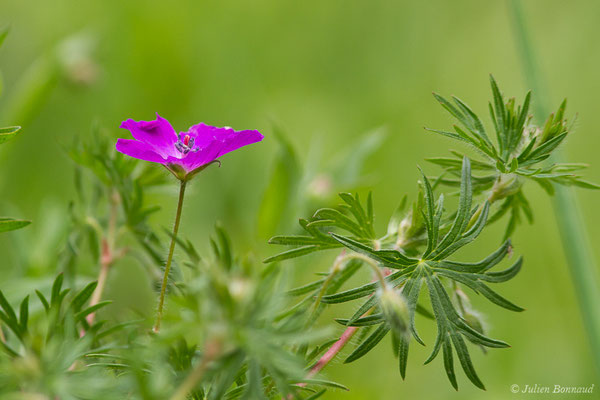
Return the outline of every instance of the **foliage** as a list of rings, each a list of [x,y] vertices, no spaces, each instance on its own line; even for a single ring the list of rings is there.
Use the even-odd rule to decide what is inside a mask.
[[[361,342],[347,358],[346,362],[356,361],[373,349],[397,323],[386,310],[377,291],[392,288],[399,290],[409,311],[409,330],[417,343],[424,344],[417,332],[414,322],[416,312],[436,320],[438,333],[433,350],[425,363],[431,362],[442,348],[445,371],[453,387],[458,388],[453,359],[455,353],[463,370],[472,383],[483,390],[484,386],[475,371],[464,338],[484,349],[508,347],[507,343],[487,337],[477,311],[473,310],[461,284],[511,312],[524,310],[493,291],[487,284],[507,282],[521,270],[522,257],[503,271],[489,271],[513,252],[508,236],[515,230],[522,211],[532,221],[531,208],[522,191],[523,179],[535,180],[551,194],[554,184],[572,185],[587,188],[598,188],[573,173],[584,166],[577,164],[561,164],[541,165],[566,137],[569,131],[564,115],[566,102],[562,103],[557,112],[549,116],[542,129],[530,125],[529,105],[531,94],[527,94],[523,105],[516,107],[514,99],[504,102],[495,80],[491,77],[494,105],[489,107],[497,138],[497,145],[490,140],[480,119],[464,102],[453,96],[454,104],[434,93],[434,97],[462,124],[454,126],[455,132],[432,130],[437,133],[468,144],[485,159],[471,161],[463,154],[453,151],[454,158],[434,158],[428,160],[444,168],[444,173],[432,182],[423,174],[419,196],[407,210],[405,197],[390,219],[387,233],[380,237],[373,230],[373,202],[370,192],[364,207],[357,194],[340,193],[343,204],[336,208],[318,209],[310,219],[300,219],[302,235],[279,235],[269,239],[271,244],[291,246],[292,248],[267,258],[267,263],[291,259],[319,251],[344,247],[352,252],[346,259],[358,254],[365,256],[387,275],[384,282],[372,282],[341,291],[330,283],[338,279],[344,282],[366,261],[358,256],[352,268],[341,266],[338,258],[324,278],[291,291],[292,295],[307,295],[296,307],[305,307],[312,302],[313,308],[367,298],[349,318],[337,318],[338,322],[349,327],[357,327],[364,332]],[[503,244],[480,262],[460,262],[452,259],[454,253],[477,238],[487,224],[497,220],[509,210],[511,214]],[[434,189],[441,185],[460,186],[457,210],[448,217],[444,217],[444,194],[435,199]],[[410,339],[407,335],[396,335],[392,336],[401,376],[405,378]],[[418,302],[423,284],[427,286],[433,315]],[[473,197],[483,197],[483,201],[473,208]],[[471,176],[471,169],[483,172],[484,176]],[[494,212],[491,206],[499,200],[504,200]]]
[[[0,290],[0,319],[8,329],[3,335],[1,345],[5,355],[0,358],[0,385],[6,398],[42,393],[60,398],[78,398],[87,393],[102,390],[108,398],[119,398],[111,391],[115,388],[110,379],[91,365],[81,364],[88,354],[96,352],[99,356],[109,348],[100,344],[101,338],[109,334],[110,330],[104,328],[105,322],[88,323],[86,317],[110,303],[110,301],[104,301],[92,306],[85,306],[96,287],[96,282],[90,283],[77,292],[72,294],[70,288],[63,288],[63,275],[59,274],[54,282],[49,296],[36,290],[36,294],[42,309],[33,315],[29,309],[37,309],[29,304],[29,295],[22,300],[17,312],[10,304]]]
[[[458,209],[451,224],[447,224],[443,218],[444,196],[440,195],[436,203],[430,182],[424,175],[422,185],[425,200],[422,215],[427,234],[427,243],[422,253],[414,257],[408,256],[397,246],[402,230],[396,230],[395,234],[376,239],[373,230],[373,207],[370,195],[367,202],[366,212],[356,195],[340,194],[346,204],[340,209],[347,212],[330,209],[317,211],[310,222],[302,221],[302,225],[312,236],[281,236],[272,238],[271,243],[300,246],[265,260],[269,262],[304,255],[314,251],[342,246],[357,253],[363,254],[377,262],[379,266],[390,271],[386,279],[389,285],[400,290],[406,300],[410,314],[409,326],[413,337],[420,344],[425,345],[417,332],[414,322],[414,313],[424,308],[417,305],[423,282],[427,285],[431,304],[438,327],[438,334],[434,348],[426,363],[432,361],[442,347],[446,372],[453,386],[457,388],[452,355],[452,345],[467,376],[477,387],[484,388],[473,367],[463,336],[475,344],[493,348],[508,347],[505,342],[489,338],[472,326],[464,317],[464,312],[453,304],[441,280],[447,279],[457,284],[463,284],[498,305],[513,311],[523,310],[497,294],[485,283],[501,283],[513,278],[520,271],[522,259],[518,260],[506,270],[495,272],[488,271],[503,260],[511,250],[510,241],[506,242],[489,256],[476,263],[451,261],[449,256],[476,239],[484,228],[489,211],[489,202],[485,202],[481,210],[472,211],[472,191],[469,160],[465,158],[462,165],[461,188]],[[363,340],[345,361],[352,362],[362,357],[375,347],[386,335],[390,329],[390,321],[385,318],[377,296],[372,296],[381,284],[374,282],[324,296],[321,301],[327,304],[342,303],[368,297],[349,319],[340,320],[347,326],[376,327],[375,331]],[[409,338],[400,337],[397,344],[401,376],[405,376],[408,356]],[[322,280],[308,286],[313,291],[319,292],[327,280]],[[318,228],[345,230],[345,235],[334,233],[326,234]],[[353,220],[346,214],[353,215]]]
[[[255,255],[234,251],[234,244],[219,223],[206,251],[195,241],[156,227],[151,217],[160,209],[148,204],[147,193],[168,183],[168,175],[155,166],[129,159],[114,151],[111,136],[95,124],[87,140],[77,140],[65,150],[74,164],[75,197],[68,209],[70,219],[66,237],[54,232],[62,244],[60,256],[47,261],[59,275],[47,286],[44,278],[27,280],[26,289],[0,291],[0,393],[3,398],[116,399],[317,399],[328,390],[348,390],[343,384],[328,380],[320,373],[340,340],[318,319],[329,305],[362,301],[351,315],[336,315],[335,322],[356,335],[356,344],[344,361],[353,363],[373,350],[389,333],[402,378],[406,376],[411,341],[424,345],[414,321],[417,312],[437,325],[437,337],[426,363],[433,361],[441,351],[445,371],[453,388],[459,388],[453,362],[455,355],[468,378],[476,387],[485,388],[473,367],[467,341],[482,349],[507,347],[508,343],[491,338],[464,290],[468,288],[499,306],[512,311],[524,310],[491,289],[490,284],[508,282],[522,269],[521,257],[499,272],[493,268],[513,254],[509,239],[480,262],[456,261],[456,253],[476,240],[488,224],[511,212],[507,236],[516,228],[520,212],[531,218],[531,208],[522,191],[524,180],[534,180],[551,193],[555,184],[596,188],[575,174],[581,164],[542,164],[568,135],[564,102],[541,129],[530,124],[529,111],[530,93],[518,108],[513,100],[505,101],[492,78],[494,101],[490,108],[497,143],[489,138],[481,121],[468,106],[455,97],[452,104],[436,94],[436,98],[460,123],[453,132],[435,131],[473,146],[483,159],[470,159],[455,151],[452,157],[429,160],[444,168],[444,174],[431,180],[423,173],[416,199],[410,204],[405,196],[390,218],[383,236],[376,231],[373,196],[340,192],[341,206],[329,207],[333,192],[364,187],[363,161],[381,145],[381,130],[366,135],[342,157],[321,168],[313,158],[303,161],[281,130],[275,129],[280,148],[259,214],[258,236],[286,229],[293,216],[323,204],[310,218],[299,219],[300,233],[273,236],[269,243],[290,247],[260,263]],[[178,249],[168,287],[169,304],[161,332],[151,331],[153,314],[145,312],[108,313],[107,277],[117,264],[141,264],[155,289],[159,287],[167,239],[174,239]],[[326,250],[339,251],[329,271],[321,273],[318,280],[289,290],[287,271],[280,263]],[[0,217],[0,232],[21,228],[30,222]],[[459,187],[458,203],[448,207],[441,187]],[[376,281],[356,283],[363,265],[372,269]],[[0,128],[0,144],[14,137],[20,127]],[[0,45],[7,33],[0,31]],[[471,169],[485,175],[472,176]],[[38,300],[29,302],[34,292]]]
[[[531,92],[527,93],[522,105],[517,105],[514,98],[505,100],[494,78],[490,76],[493,99],[489,104],[489,111],[496,138],[496,143],[492,142],[481,120],[470,107],[454,95],[451,102],[440,95],[433,93],[437,101],[458,121],[459,125],[453,125],[454,132],[434,129],[428,130],[464,143],[476,151],[484,159],[472,161],[472,168],[485,175],[474,177],[473,190],[478,194],[488,191],[489,202],[503,201],[500,207],[490,218],[490,222],[498,219],[507,213],[511,213],[505,234],[505,239],[509,237],[521,220],[522,212],[529,222],[533,223],[533,211],[522,190],[523,180],[531,180],[537,183],[550,195],[554,194],[554,186],[558,184],[598,190],[599,186],[584,180],[577,173],[586,167],[586,164],[544,163],[568,136],[572,130],[573,122],[569,125],[565,116],[566,98],[560,105],[556,112],[549,115],[542,127],[534,126],[530,113]],[[462,153],[455,151],[451,151],[453,157],[428,158],[429,161],[442,167],[444,171],[453,176],[459,176]],[[460,183],[457,179],[441,177],[440,183],[454,187]]]

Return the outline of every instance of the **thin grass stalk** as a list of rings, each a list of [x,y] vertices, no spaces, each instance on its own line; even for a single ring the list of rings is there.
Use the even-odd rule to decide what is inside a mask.
[[[564,251],[569,267],[585,328],[587,332],[599,376],[600,374],[600,286],[597,271],[597,267],[581,213],[577,197],[572,188],[556,184],[556,193],[553,197],[553,205]],[[527,83],[537,95],[534,105],[538,118],[549,114],[549,110],[544,99],[547,99],[545,87],[541,82],[540,72],[536,62],[535,53],[530,42],[525,21],[525,17],[519,0],[510,0],[509,5],[514,34],[520,54],[520,58]],[[557,152],[552,161],[559,161],[561,153]]]

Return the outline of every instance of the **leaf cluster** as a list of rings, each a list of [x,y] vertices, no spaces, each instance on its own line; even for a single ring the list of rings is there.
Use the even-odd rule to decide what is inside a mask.
[[[466,144],[477,152],[482,158],[472,160],[472,168],[482,174],[473,178],[473,189],[476,194],[487,192],[487,196],[491,203],[503,201],[489,221],[494,221],[506,214],[511,214],[504,238],[509,237],[524,214],[529,222],[533,222],[533,211],[522,190],[523,182],[528,179],[535,182],[552,196],[555,185],[574,186],[597,190],[600,186],[584,180],[578,173],[585,168],[585,164],[552,163],[552,156],[569,135],[572,129],[565,116],[566,100],[561,103],[556,111],[548,116],[542,126],[536,126],[530,113],[531,92],[527,93],[521,105],[517,105],[515,98],[505,99],[494,78],[490,76],[493,99],[489,104],[489,114],[495,137],[495,143],[491,138],[481,119],[468,105],[458,98],[453,96],[451,101],[435,93],[434,98],[459,122],[453,126],[454,131],[427,129],[430,131]],[[452,157],[441,157],[431,158],[427,160],[441,167],[449,177],[441,176],[440,183],[451,186],[459,186],[460,166],[464,154],[451,150]]]
[[[453,360],[454,352],[468,378],[478,387],[485,388],[474,369],[465,340],[484,347],[499,348],[509,346],[504,342],[490,338],[473,326],[472,322],[465,319],[463,310],[452,300],[446,288],[445,282],[468,287],[497,305],[513,311],[523,310],[504,298],[490,288],[487,284],[504,282],[514,277],[521,268],[522,258],[505,270],[497,272],[490,271],[511,252],[510,242],[506,241],[501,247],[479,262],[459,262],[450,259],[453,254],[476,239],[483,230],[489,215],[490,204],[487,200],[479,207],[472,208],[473,192],[470,161],[464,157],[461,168],[460,193],[457,209],[450,220],[444,218],[444,195],[435,198],[432,186],[424,174],[422,184],[422,200],[410,212],[418,211],[422,218],[416,220],[410,214],[407,220],[425,225],[426,239],[419,254],[411,255],[394,246],[399,241],[390,239],[390,234],[375,240],[371,195],[364,211],[357,196],[342,194],[345,214],[338,210],[317,211],[310,222],[300,221],[311,236],[275,236],[270,243],[298,246],[270,258],[266,262],[280,261],[319,250],[335,247],[334,242],[353,252],[366,256],[387,272],[386,284],[400,292],[407,303],[410,317],[409,330],[417,343],[425,345],[415,326],[415,313],[421,313],[435,320],[439,331],[432,353],[426,362],[432,361],[443,348],[445,370],[451,383],[457,389]],[[382,311],[376,291],[381,287],[379,282],[372,282],[345,290],[326,294],[319,300],[325,304],[336,304],[362,299],[362,303],[350,317],[336,320],[346,326],[353,326],[370,333],[362,335],[360,343],[345,360],[351,362],[361,358],[374,348],[390,331],[391,325]],[[401,376],[405,377],[410,337],[393,335]],[[316,298],[328,282],[326,278],[292,291],[294,295],[309,293],[311,298]],[[427,287],[433,315],[418,303],[423,283]],[[329,273],[343,275],[356,272],[354,268],[349,270],[334,269]],[[390,223],[396,227],[402,224]],[[400,236],[400,229],[395,233]]]
[[[107,322],[101,321],[90,324],[85,318],[111,302],[103,301],[93,305],[87,304],[98,282],[92,282],[75,292],[63,287],[63,274],[59,274],[53,283],[49,295],[45,295],[40,289],[35,291],[40,307],[31,306],[29,295],[24,298],[16,310],[0,290],[0,319],[7,329],[2,331],[2,340],[0,346],[4,353],[0,358],[0,386],[3,394],[23,392],[28,393],[44,393],[62,398],[69,398],[97,390],[99,385],[103,385],[109,398],[113,385],[109,380],[95,377],[93,371],[78,367],[89,353],[105,353],[108,347],[101,344],[103,339],[116,331],[115,327],[105,328]]]
[[[179,307],[167,316],[178,321],[168,329],[167,335],[183,335],[196,341],[199,349],[206,349],[217,345],[221,354],[208,376],[195,394],[198,398],[219,399],[263,399],[292,396],[296,398],[308,398],[322,392],[321,388],[333,387],[345,389],[341,384],[317,379],[306,380],[304,369],[305,364],[316,357],[318,347],[310,351],[307,342],[314,341],[322,336],[319,332],[307,333],[300,312],[284,313],[285,297],[278,289],[281,285],[281,271],[273,265],[261,271],[251,258],[241,258],[235,255],[229,237],[222,227],[217,224],[215,237],[211,239],[212,257],[200,258],[192,242],[182,240],[177,242],[188,258],[182,282],[175,282],[177,293],[172,299]],[[189,315],[187,319],[179,320],[181,314]]]

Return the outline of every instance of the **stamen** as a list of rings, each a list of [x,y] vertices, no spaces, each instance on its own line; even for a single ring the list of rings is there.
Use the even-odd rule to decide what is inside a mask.
[[[189,153],[191,151],[195,152],[199,150],[198,149],[194,149],[195,139],[189,135],[187,135],[183,136],[182,134],[179,135],[179,139],[175,144],[175,148],[180,152],[185,155]]]

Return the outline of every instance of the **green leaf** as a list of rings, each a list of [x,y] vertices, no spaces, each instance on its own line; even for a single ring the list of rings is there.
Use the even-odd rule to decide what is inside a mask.
[[[378,325],[384,321],[384,317],[383,314],[375,314],[360,318],[355,321],[351,324],[349,319],[344,319],[338,318],[334,320],[344,326],[364,327],[365,326]]]
[[[27,331],[27,327],[29,314],[29,295],[23,299],[23,300],[20,306],[19,322],[21,331],[25,332]]]
[[[319,398],[324,394],[325,394],[327,390],[326,389],[322,389],[322,390],[313,394],[308,397],[307,397],[303,400],[315,400]]]
[[[465,157],[463,160],[461,179],[460,194],[458,208],[455,219],[449,231],[440,242],[432,254],[433,257],[437,257],[440,253],[456,241],[458,237],[462,234],[468,223],[470,214],[472,196],[471,175],[469,159]]]
[[[442,340],[444,366],[447,376],[455,390],[458,390],[458,385],[454,368],[452,349],[452,345],[448,339]]]
[[[346,291],[325,296],[322,298],[322,302],[328,304],[332,304],[345,302],[364,297],[371,294],[380,287],[380,282],[372,282]],[[393,287],[400,285],[405,280],[405,276],[414,270],[413,266],[405,269],[395,272],[386,277],[385,280]]]
[[[227,270],[231,269],[233,259],[231,247],[231,242],[229,237],[219,222],[216,226],[216,231],[221,250],[220,253],[220,259],[224,266]]]
[[[566,137],[569,132],[565,132],[561,134],[544,143],[535,149],[526,157],[524,162],[520,163],[523,165],[528,165],[535,162],[538,162],[542,157],[547,156],[555,149],[559,146]]]
[[[21,128],[20,126],[12,126],[10,127],[0,128],[0,144],[1,144],[11,139],[17,135]]]
[[[61,290],[63,282],[64,276],[61,272],[55,280],[52,287],[51,292],[51,297],[50,304],[53,306],[58,305],[60,304],[61,296]]]
[[[75,296],[71,302],[71,306],[74,311],[79,311],[81,308],[88,300],[92,295],[97,286],[98,282],[96,281],[90,283],[85,287]]]
[[[287,294],[291,296],[298,296],[306,294],[320,288],[325,281],[325,279],[322,279],[308,284],[288,291]]]
[[[372,296],[365,301],[354,313],[348,321],[347,324],[349,326],[353,324],[359,319],[365,315],[369,310],[377,305],[378,299],[374,296]]]
[[[373,220],[372,209],[369,216],[366,214],[360,202],[358,193],[353,196],[348,193],[340,193],[339,196],[346,202],[349,207],[350,212],[353,214],[359,226],[363,228],[363,232],[366,233],[366,237],[371,238],[375,238],[375,233],[373,229]]]
[[[2,291],[0,291],[0,305],[10,320],[17,321],[17,317],[15,312],[14,310],[4,295]]]
[[[296,246],[313,245],[319,245],[324,241],[320,238],[316,238],[311,236],[305,236],[295,235],[285,236],[281,235],[279,236],[275,236],[271,238],[268,242],[269,244],[284,245]]]
[[[409,325],[411,333],[417,342],[423,345],[425,344],[418,334],[416,329],[414,319],[418,300],[423,280],[423,272],[422,267],[417,267],[414,272],[403,286],[402,293],[406,299],[410,317]]]
[[[419,167],[423,180],[422,184],[425,202],[425,210],[423,214],[427,231],[427,235],[428,239],[427,243],[427,247],[424,253],[424,257],[431,253],[437,244],[438,229],[434,226],[434,215],[436,211],[434,204],[434,196],[433,191],[428,179]]]
[[[248,365],[247,380],[248,382],[242,398],[244,400],[261,400],[266,399],[263,389],[263,385],[262,381],[260,365],[254,360],[249,360]]]
[[[473,365],[465,343],[461,336],[455,333],[451,333],[451,338],[457,353],[460,362],[464,372],[471,382],[480,389],[485,390],[485,386],[484,385],[479,378],[476,373]]]
[[[355,361],[365,355],[377,345],[386,335],[390,329],[386,324],[381,324],[374,332],[353,351],[344,361],[344,363],[349,363]]]
[[[353,196],[347,193],[339,193],[346,204],[339,206],[340,210],[332,208],[321,208],[315,212],[310,222],[304,219],[299,220],[300,225],[309,235],[275,236],[268,240],[270,244],[290,245],[298,247],[267,258],[264,262],[271,262],[280,261],[305,255],[317,251],[340,247],[340,243],[324,233],[320,229],[326,229],[330,231],[334,228],[338,228],[347,231],[358,239],[371,242],[374,237],[373,223],[372,196],[368,196],[366,213],[362,206],[358,195]],[[356,221],[341,212],[346,210]]]
[[[522,162],[525,161],[530,154],[534,147],[536,143],[536,138],[533,138],[521,152],[518,156],[517,158],[518,162]]]
[[[489,272],[483,275],[481,279],[483,279],[487,281],[496,283],[505,282],[511,279],[516,276],[521,269],[523,261],[523,257],[519,257],[519,258],[512,266],[505,270],[497,272]]]
[[[3,311],[0,311],[0,318],[17,337],[21,340],[23,332],[21,325],[18,320],[16,314],[14,310],[1,291],[0,292],[0,306]]]
[[[310,385],[325,386],[333,388],[340,389],[347,391],[349,391],[349,389],[345,386],[339,383],[332,381],[320,379],[301,379],[303,380],[293,381],[293,383],[305,383]]]
[[[318,210],[317,210],[313,216],[313,218],[323,220],[330,220],[334,222],[334,225],[351,233],[359,237],[363,237],[365,233],[364,229],[358,224],[353,221],[348,217],[339,211],[335,209],[329,208],[323,208]]]
[[[46,312],[48,312],[50,308],[50,306],[47,300],[43,294],[38,290],[36,288],[35,292],[43,306]]]
[[[88,315],[93,313],[103,307],[112,303],[112,301],[108,300],[106,301],[102,301],[79,312],[75,314],[75,320],[77,321],[81,321]]]
[[[473,273],[487,271],[502,261],[507,254],[512,250],[511,240],[506,240],[497,250],[484,259],[476,263],[465,263],[445,260],[441,261],[436,265],[459,272],[466,272]]]
[[[484,143],[492,150],[493,146],[486,133],[483,124],[476,114],[472,111],[470,107],[468,106],[458,98],[453,96],[454,101],[464,114],[468,123],[465,127],[471,131],[476,137]]]
[[[445,258],[452,254],[459,249],[469,243],[476,239],[482,231],[486,223],[490,207],[490,203],[486,200],[477,219],[473,225],[471,229],[460,236],[460,238],[440,252],[436,254],[436,259],[440,259]]]
[[[304,246],[288,250],[276,255],[269,257],[262,262],[267,263],[271,263],[281,261],[298,257],[309,254],[316,251],[323,249],[323,246],[311,245],[307,245],[309,246]],[[328,248],[334,248],[338,246],[333,245]]]
[[[337,241],[346,247],[352,250],[366,255],[387,267],[398,269],[415,264],[418,260],[411,259],[396,251],[387,250],[382,252],[380,251],[374,250],[370,247],[350,238],[333,233],[330,235]],[[394,254],[393,258],[389,255]]]
[[[494,78],[491,74],[490,76],[490,80],[493,96],[494,108],[493,110],[490,108],[492,118],[495,122],[496,126],[497,139],[500,147],[500,151],[503,155],[506,146],[504,134],[505,130],[505,121],[506,111],[502,95]]]
[[[240,351],[236,351],[222,360],[221,359],[222,366],[218,375],[213,379],[210,392],[208,398],[210,400],[215,400],[222,399],[226,391],[232,384],[235,380],[239,370],[240,369],[245,358],[245,354]]]
[[[496,293],[486,285],[481,283],[477,286],[477,290],[490,301],[502,307],[512,311],[519,312],[524,311],[525,309],[514,304]]]
[[[4,217],[0,217],[0,232],[3,232],[10,231],[22,228],[30,224],[32,222],[27,220],[22,220]]]
[[[406,375],[407,362],[408,358],[409,345],[409,341],[405,336],[401,336],[399,341],[398,348],[399,367],[399,371],[403,380],[405,379]]]

